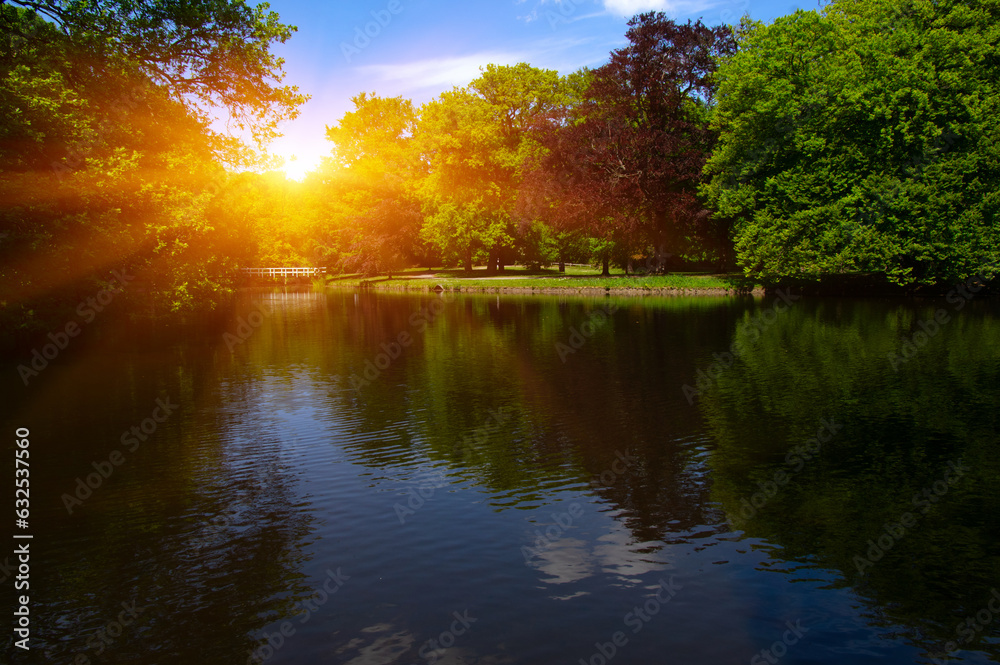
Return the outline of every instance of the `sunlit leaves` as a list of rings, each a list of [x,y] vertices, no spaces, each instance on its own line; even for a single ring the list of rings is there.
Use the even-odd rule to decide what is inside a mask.
[[[421,220],[420,207],[414,192],[414,180],[424,169],[414,146],[417,117],[411,102],[400,97],[388,98],[362,93],[352,98],[356,109],[345,114],[336,126],[327,127],[327,138],[334,143],[334,159],[327,165],[324,185],[324,226],[320,250],[328,262],[335,262],[339,270],[369,275],[395,272],[421,257],[418,235]]]
[[[149,288],[156,311],[210,309],[225,299],[233,287],[239,266],[223,251],[225,233],[207,217],[207,207],[227,180],[218,159],[239,162],[246,153],[236,140],[210,131],[202,102],[217,103],[254,120],[259,138],[298,103],[285,90],[260,84],[262,79],[280,78],[280,64],[267,53],[268,45],[289,31],[261,8],[251,9],[237,2],[176,3],[169,1],[154,3],[50,3],[14,3],[33,6],[38,13],[7,5],[0,6],[0,108],[5,119],[0,134],[3,165],[0,175],[0,224],[6,240],[0,248],[5,317],[28,313],[59,313],[59,306],[71,306],[113,267],[137,272]],[[120,300],[139,299],[139,290],[132,290]]]
[[[447,92],[421,108],[417,143],[429,171],[417,187],[427,216],[422,236],[447,255],[461,261],[468,269],[479,253],[488,253],[490,267],[503,263],[502,256],[513,249],[520,213],[517,203],[527,164],[539,155],[542,148],[533,130],[539,122],[567,104],[575,91],[567,79],[550,70],[543,70],[521,63],[515,66],[490,65],[466,88]]]
[[[253,7],[242,0],[114,0],[98,4],[89,0],[11,0],[14,4],[31,8],[59,27],[68,40],[82,53],[88,53],[100,68],[133,69],[167,91],[193,111],[204,114],[214,107],[225,108],[239,127],[248,131],[261,143],[275,136],[277,123],[296,116],[298,107],[306,100],[294,86],[283,86],[282,60],[271,53],[271,45],[288,40],[296,28],[282,24],[266,2]],[[31,31],[20,31],[28,41],[43,40],[43,36]]]

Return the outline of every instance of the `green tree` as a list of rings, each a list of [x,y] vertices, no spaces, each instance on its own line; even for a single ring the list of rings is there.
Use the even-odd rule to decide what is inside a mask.
[[[412,103],[400,97],[384,98],[363,93],[352,98],[356,109],[345,114],[336,126],[327,128],[327,138],[334,143],[334,154],[324,170],[327,191],[333,196],[326,197],[323,216],[325,228],[320,243],[323,255],[336,259],[342,270],[370,275],[395,272],[423,256],[419,234],[421,222],[420,206],[414,193],[414,180],[424,170],[413,148],[413,140],[417,119]]]
[[[305,99],[294,86],[282,86],[284,61],[271,53],[272,44],[285,42],[297,28],[280,23],[280,18],[265,2],[251,8],[244,0],[108,0],[99,4],[80,0],[11,0],[12,4],[29,9],[31,14],[42,18],[75,46],[74,57],[101,66],[134,72],[202,116],[210,109],[223,108],[229,112],[239,128],[248,130],[261,144],[276,136],[276,126],[281,120],[294,118]],[[52,29],[39,30],[40,23],[10,20],[12,7],[4,4],[4,28],[10,38],[53,46]]]
[[[235,286],[238,264],[219,249],[229,243],[228,231],[212,224],[205,211],[228,180],[219,159],[235,162],[247,154],[236,139],[211,132],[204,104],[220,104],[242,118],[257,139],[264,140],[278,118],[287,117],[302,100],[290,88],[262,87],[253,72],[281,79],[280,62],[265,53],[273,41],[288,31],[273,16],[222,2],[200,6],[169,2],[157,5],[67,3],[30,3],[31,9],[0,4],[0,105],[5,121],[0,129],[0,196],[6,203],[0,211],[0,301],[8,328],[45,329],[45,317],[64,318],[61,307],[68,309],[106,283],[113,268],[134,275],[150,289],[157,311],[213,308]],[[199,25],[203,35],[197,45],[188,33]],[[139,298],[139,289],[132,289],[120,299]],[[245,80],[234,74],[242,66],[247,70]],[[225,43],[248,42],[226,50]]]
[[[425,213],[424,237],[446,255],[462,262],[469,271],[478,255],[487,255],[489,268],[502,268],[504,254],[514,247],[519,225],[518,198],[526,167],[543,149],[531,131],[538,121],[566,103],[571,92],[566,80],[553,71],[540,69],[521,63],[515,66],[488,65],[481,75],[466,88],[449,91],[421,108],[418,136],[420,153],[429,165],[429,172],[420,185],[419,190]]]
[[[946,283],[986,270],[1000,257],[996,183],[1000,174],[996,113],[1000,104],[998,54],[1000,4],[994,0],[963,2],[836,0],[822,12],[796,12],[767,26],[746,21],[740,29],[740,49],[719,71],[719,101],[714,121],[722,136],[705,170],[712,178],[702,191],[717,214],[734,219],[737,257],[746,275],[772,283],[787,280],[829,282],[860,275],[875,281],[906,285]]]
[[[312,237],[316,223],[316,203],[306,184],[288,180],[281,172],[258,173],[245,172],[228,175],[218,194],[207,204],[205,215],[219,236],[214,250],[217,255],[226,257],[235,267],[284,266],[308,266],[313,264]]]

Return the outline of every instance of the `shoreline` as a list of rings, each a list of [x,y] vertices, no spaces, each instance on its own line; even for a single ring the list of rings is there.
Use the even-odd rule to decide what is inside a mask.
[[[376,284],[341,286],[324,284],[324,288],[357,291],[372,291],[406,293],[426,293],[441,292],[473,294],[560,295],[594,296],[608,295],[634,297],[655,296],[671,296],[675,297],[696,296],[741,296],[764,297],[765,291],[760,285],[749,291],[740,291],[736,289],[716,287],[693,288],[681,287],[605,287],[593,286],[569,287],[485,286],[459,286],[438,284],[415,288],[408,285],[390,286],[381,283]]]

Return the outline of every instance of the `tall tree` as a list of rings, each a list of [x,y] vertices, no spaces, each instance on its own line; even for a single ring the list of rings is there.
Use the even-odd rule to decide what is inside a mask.
[[[718,60],[735,52],[735,40],[729,27],[707,27],[700,22],[677,25],[663,14],[650,12],[632,18],[627,35],[630,44],[613,52],[609,63],[591,73],[582,103],[568,107],[563,116],[551,119],[545,142],[549,152],[541,163],[540,178],[531,182],[535,197],[550,201],[555,216],[565,227],[584,226],[593,235],[627,246],[653,245],[677,254],[698,252],[707,245],[718,244],[719,233],[696,197],[704,163],[715,142],[715,132],[708,127],[715,94],[715,76]]]
[[[720,70],[720,98],[715,121],[722,138],[706,169],[712,180],[704,190],[713,209],[734,220],[737,256],[745,274],[771,283],[786,280],[825,282],[856,279],[909,286],[951,283],[986,269],[993,276],[1000,251],[996,182],[1000,181],[1000,132],[994,119],[1000,107],[1000,1],[934,2],[927,0],[836,0],[820,12],[797,12],[767,25],[745,23],[740,39],[740,51]]]
[[[401,97],[387,98],[362,93],[352,98],[356,109],[345,114],[336,126],[327,127],[327,138],[334,143],[334,154],[324,170],[325,186],[330,194],[324,213],[327,228],[319,240],[322,255],[338,262],[342,270],[369,275],[396,271],[423,257],[419,236],[421,219],[420,205],[414,194],[414,181],[424,169],[412,146],[418,118],[411,102]]]
[[[429,172],[420,187],[426,218],[424,236],[447,254],[462,261],[470,271],[475,256],[488,255],[490,267],[502,267],[502,254],[513,247],[518,230],[517,196],[529,158],[537,154],[541,147],[530,131],[538,118],[551,113],[566,102],[568,91],[565,80],[554,71],[538,69],[522,63],[515,66],[490,65],[467,88],[448,91],[422,108],[418,142],[422,156],[429,165]]]

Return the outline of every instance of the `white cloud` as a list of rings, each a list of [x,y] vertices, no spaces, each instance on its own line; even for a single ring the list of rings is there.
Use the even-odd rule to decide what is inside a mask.
[[[540,580],[548,584],[563,584],[577,582],[593,575],[596,571],[596,566],[592,556],[587,549],[587,543],[574,538],[564,537],[552,542],[534,558],[527,563],[548,576]]]
[[[604,6],[608,13],[628,17],[644,12],[653,11],[661,11],[671,16],[682,14],[690,14],[709,9],[719,4],[712,0],[603,0]]]
[[[552,29],[556,29],[559,25],[571,23],[581,20],[595,18],[608,15],[606,11],[593,12],[582,15],[578,15],[579,6],[583,4],[583,0],[539,0],[538,4],[527,14],[516,18],[528,24],[545,17]],[[515,4],[521,4],[528,0],[515,0]]]
[[[669,12],[673,7],[673,3],[663,0],[604,0],[604,6],[610,12],[616,14],[630,17],[638,13],[649,11],[660,11]]]
[[[447,90],[454,86],[464,86],[479,76],[487,64],[510,65],[525,62],[535,66],[552,68],[565,72],[573,71],[581,66],[594,64],[594,58],[589,55],[582,59],[572,54],[576,48],[592,43],[592,38],[575,38],[544,39],[535,42],[528,51],[487,51],[458,56],[440,57],[405,62],[360,66],[356,70],[360,78],[387,84],[397,94],[418,90]]]
[[[427,88],[447,89],[453,86],[464,86],[480,75],[480,67],[484,68],[487,64],[511,65],[530,60],[522,53],[484,52],[461,56],[427,59],[395,64],[365,65],[357,68],[362,76],[375,78],[381,81],[398,84],[395,89],[404,90],[413,90]]]

